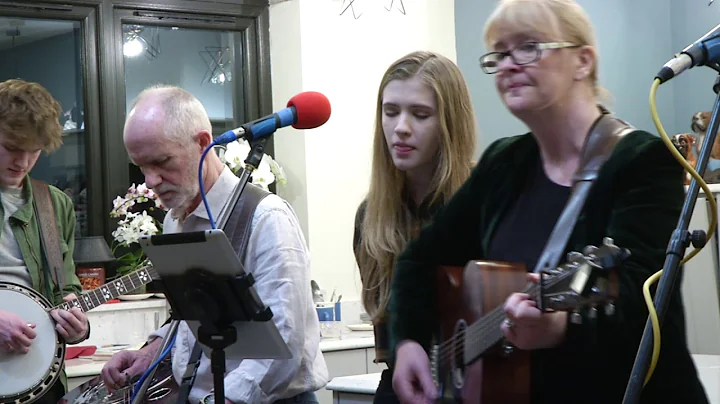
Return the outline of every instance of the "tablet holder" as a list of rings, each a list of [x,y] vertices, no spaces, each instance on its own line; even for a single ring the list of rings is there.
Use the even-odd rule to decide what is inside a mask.
[[[200,343],[212,349],[211,358],[211,369],[213,376],[215,404],[225,403],[224,385],[225,363],[225,349],[237,341],[237,331],[233,324],[235,322],[252,321],[261,322],[272,320],[273,314],[270,308],[264,305],[253,287],[255,280],[251,273],[246,273],[240,264],[236,275],[219,275],[202,268],[191,268],[181,275],[162,277],[166,297],[171,307],[171,320],[170,330],[175,334],[181,320],[194,320],[200,322],[197,336]],[[265,138],[251,142],[251,149],[245,161],[245,168],[226,205],[228,208],[222,211],[217,221],[217,228],[224,229],[230,216],[253,172],[258,166],[264,154]],[[160,237],[152,235],[153,244],[163,243],[170,244],[199,241],[197,237],[204,237],[204,232],[164,234]],[[140,403],[148,386],[143,383],[132,404]],[[152,363],[156,361],[174,335],[166,335],[164,339],[163,349],[158,350]],[[155,368],[147,379],[152,379]]]

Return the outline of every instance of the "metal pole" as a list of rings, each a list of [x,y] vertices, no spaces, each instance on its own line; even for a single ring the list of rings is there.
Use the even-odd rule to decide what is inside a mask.
[[[168,331],[163,339],[163,344],[157,351],[152,359],[151,364],[156,362],[159,358],[162,352],[165,351],[170,344],[177,332],[180,320],[171,320]],[[143,398],[152,381],[158,366],[155,366],[148,375],[140,387],[131,404],[139,404]]]

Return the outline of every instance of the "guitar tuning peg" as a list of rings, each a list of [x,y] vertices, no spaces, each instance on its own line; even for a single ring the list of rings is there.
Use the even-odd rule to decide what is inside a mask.
[[[567,261],[570,262],[574,262],[580,260],[582,257],[583,259],[583,254],[580,253],[575,251],[572,251],[567,254]]]
[[[596,307],[591,307],[588,311],[588,317],[591,319],[596,319],[597,317],[597,311]]]
[[[570,322],[574,323],[575,324],[582,324],[582,317],[577,311],[573,311],[570,315]]]
[[[603,240],[603,245],[608,246],[614,246],[614,239],[609,237],[604,237]]]
[[[605,314],[608,316],[613,316],[615,312],[615,307],[613,303],[608,303],[610,304],[605,305]]]

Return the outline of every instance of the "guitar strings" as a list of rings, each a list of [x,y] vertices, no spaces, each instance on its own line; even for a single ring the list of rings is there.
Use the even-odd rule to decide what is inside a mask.
[[[443,362],[452,358],[456,352],[463,344],[463,338],[467,333],[470,337],[470,342],[475,342],[484,341],[480,350],[480,355],[496,343],[492,341],[502,337],[502,332],[499,327],[505,318],[503,306],[498,306],[485,316],[475,323],[468,326],[467,328],[456,333],[448,340],[438,346],[440,352],[439,359]],[[551,287],[555,285],[572,274],[562,272],[547,280],[546,286]],[[540,285],[533,284],[529,287],[524,289],[522,293],[535,294]],[[493,332],[500,333],[501,335],[496,338],[490,338],[488,344],[488,332]]]
[[[439,359],[446,360],[451,358],[456,350],[461,347],[463,342],[462,338],[466,333],[470,335],[470,342],[475,342],[482,341],[483,345],[479,351],[478,355],[480,355],[495,344],[497,340],[503,338],[502,333],[499,327],[505,317],[503,308],[499,306],[494,309],[487,315],[474,324],[469,326],[467,329],[454,334],[452,338],[439,346],[440,352]],[[573,273],[562,272],[547,280],[545,286],[554,286]],[[535,294],[540,285],[533,284],[522,293]],[[488,335],[490,331],[493,335]]]

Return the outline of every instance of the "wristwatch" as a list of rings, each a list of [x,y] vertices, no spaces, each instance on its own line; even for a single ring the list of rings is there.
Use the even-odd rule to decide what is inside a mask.
[[[214,404],[214,393],[212,390],[210,393],[204,396],[200,403],[201,404]]]

